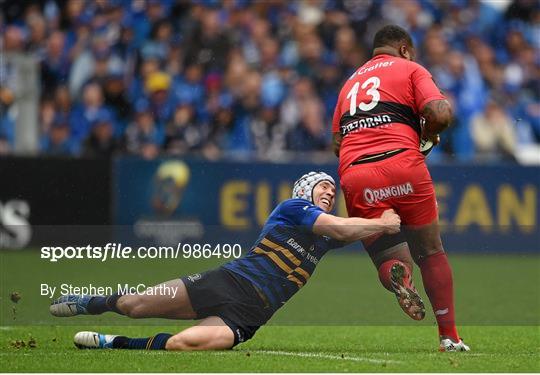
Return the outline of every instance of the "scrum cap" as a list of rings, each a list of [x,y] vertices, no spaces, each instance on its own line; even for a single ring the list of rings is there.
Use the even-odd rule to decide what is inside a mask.
[[[319,182],[323,181],[327,181],[331,183],[335,186],[335,182],[333,178],[329,175],[321,171],[317,172],[313,171],[304,175],[297,180],[294,184],[292,198],[296,198],[305,199],[313,203],[313,189]]]

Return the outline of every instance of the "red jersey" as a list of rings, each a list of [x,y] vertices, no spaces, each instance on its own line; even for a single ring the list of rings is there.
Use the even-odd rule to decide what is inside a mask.
[[[396,149],[419,149],[420,135],[420,111],[429,101],[445,99],[435,84],[429,72],[419,64],[405,59],[385,54],[381,54],[374,57],[356,71],[342,87],[334,113],[332,128],[333,133],[341,133],[343,138],[340,149],[340,159],[339,174],[341,175],[350,164],[364,156]]]

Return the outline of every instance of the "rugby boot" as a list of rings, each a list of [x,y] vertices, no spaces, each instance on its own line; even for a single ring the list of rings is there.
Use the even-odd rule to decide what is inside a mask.
[[[82,349],[113,349],[113,340],[118,336],[114,335],[108,335],[102,334],[95,332],[85,331],[76,333],[74,337],[74,343],[77,348]]]
[[[408,316],[415,320],[422,320],[425,316],[425,307],[423,302],[412,282],[411,276],[407,268],[401,263],[396,262],[391,269],[391,285],[400,306]]]
[[[89,313],[87,309],[89,301],[94,296],[88,295],[64,295],[53,301],[50,306],[50,313],[55,316],[60,317],[68,317],[78,315],[88,315]]]
[[[442,352],[451,352],[466,351],[470,351],[470,348],[465,344],[464,343],[462,339],[460,339],[458,343],[453,342],[450,338],[445,338],[440,340],[440,344],[439,351]]]

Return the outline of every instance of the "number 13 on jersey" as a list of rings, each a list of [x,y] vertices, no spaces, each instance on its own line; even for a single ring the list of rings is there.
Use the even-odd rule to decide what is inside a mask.
[[[380,99],[380,94],[378,90],[380,83],[380,78],[374,76],[364,81],[360,88],[363,90],[367,89],[366,94],[371,96],[371,101],[368,103],[361,102],[357,107],[357,96],[360,86],[360,82],[356,82],[351,89],[347,95],[347,97],[350,101],[350,107],[349,112],[351,116],[355,114],[358,108],[363,111],[368,111],[374,108],[378,103]]]

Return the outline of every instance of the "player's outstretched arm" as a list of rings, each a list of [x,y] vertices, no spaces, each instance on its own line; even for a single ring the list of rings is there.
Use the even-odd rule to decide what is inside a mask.
[[[328,214],[320,214],[313,226],[313,232],[319,235],[324,235],[339,241],[348,242],[353,242],[381,232],[389,234],[394,234],[400,232],[400,217],[396,214],[394,210],[390,209],[385,211],[380,218],[374,219],[354,218],[344,218]]]
[[[453,119],[453,113],[451,105],[445,98],[441,100],[433,100],[426,104],[422,110],[421,114],[425,120],[425,124],[423,138],[432,140],[449,127]]]

